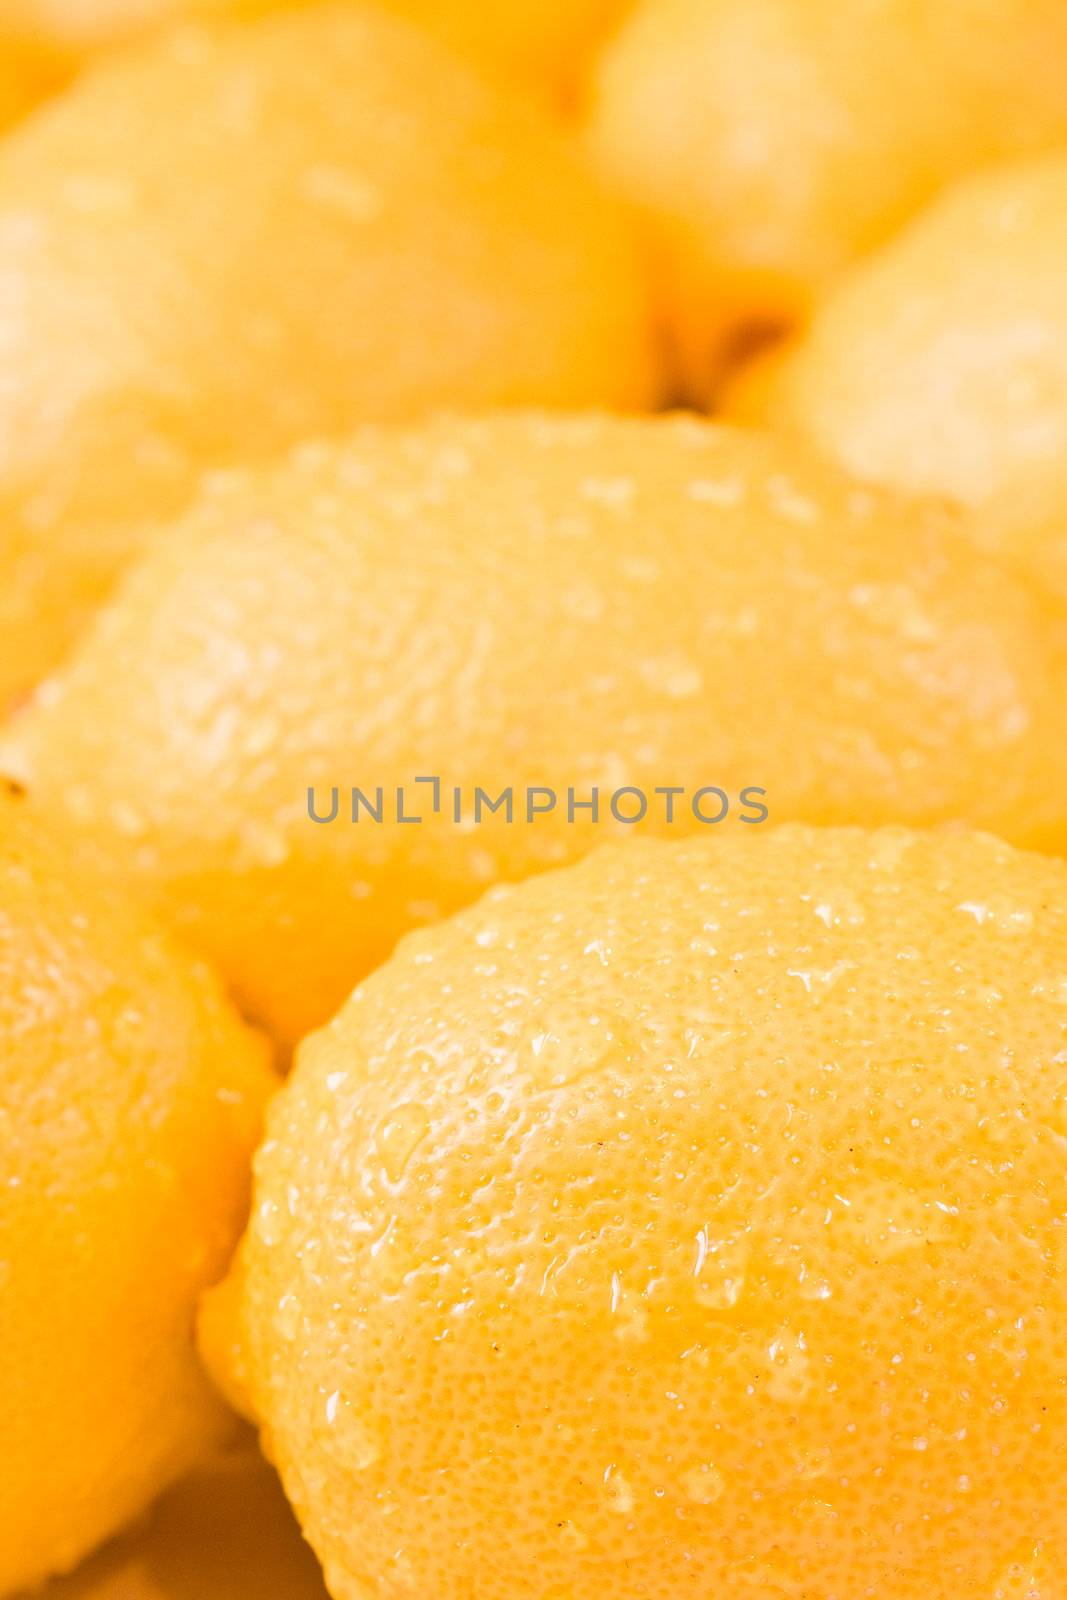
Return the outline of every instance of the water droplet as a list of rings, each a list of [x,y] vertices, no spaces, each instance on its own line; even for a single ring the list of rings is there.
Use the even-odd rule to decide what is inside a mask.
[[[370,1469],[381,1457],[381,1443],[376,1429],[369,1420],[360,1416],[341,1390],[337,1389],[324,1394],[319,1435],[323,1447],[335,1462],[347,1470],[363,1472]]]
[[[811,1388],[810,1363],[803,1334],[784,1328],[776,1336],[768,1348],[770,1375],[764,1389],[769,1398],[784,1403],[798,1403],[808,1395]]]
[[[687,1498],[695,1504],[704,1505],[712,1505],[721,1498],[725,1487],[721,1473],[710,1463],[703,1463],[688,1470],[682,1474],[681,1483]]]
[[[619,1515],[628,1515],[633,1512],[635,1505],[635,1496],[630,1483],[621,1471],[613,1465],[606,1470],[604,1477],[605,1491],[609,1510]]]
[[[375,1139],[385,1174],[390,1182],[396,1184],[400,1182],[413,1154],[430,1130],[430,1118],[424,1106],[414,1102],[408,1102],[393,1108],[378,1128]]]
[[[282,1339],[288,1342],[293,1342],[299,1333],[302,1321],[303,1309],[297,1296],[291,1292],[287,1292],[278,1302],[276,1321],[277,1329]]]

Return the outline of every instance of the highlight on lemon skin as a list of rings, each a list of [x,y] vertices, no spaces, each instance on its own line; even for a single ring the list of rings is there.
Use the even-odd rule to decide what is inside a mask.
[[[137,566],[70,665],[8,730],[0,755],[46,808],[152,898],[223,969],[247,1011],[288,1044],[325,1019],[406,930],[470,903],[493,881],[515,879],[582,854],[606,834],[634,831],[611,816],[608,797],[627,784],[649,797],[644,829],[701,831],[689,800],[669,815],[658,788],[719,786],[733,802],[723,827],[740,826],[742,790],[759,787],[775,821],[976,821],[1022,842],[1055,845],[1067,838],[1067,752],[1060,737],[1066,660],[1054,605],[1022,576],[981,555],[949,512],[872,493],[773,440],[685,418],[635,420],[526,414],[365,432],[346,445],[306,448],[278,468],[221,482]],[[351,787],[392,797],[405,785],[420,827],[402,824],[395,807],[351,823]],[[519,795],[517,815],[487,811],[470,827],[473,787],[495,798],[510,785]],[[550,813],[528,825],[521,795],[526,785],[554,785],[560,797]],[[418,804],[417,775],[440,778],[441,808]],[[465,788],[467,827],[454,824],[451,791]],[[598,819],[568,800],[587,801],[594,785],[602,795]]]
[[[1067,156],[1063,152],[982,172],[946,193],[882,251],[844,278],[819,309],[809,329],[758,379],[743,411],[798,436],[831,460],[868,479],[911,491],[946,494],[979,507],[991,497],[1028,496],[1027,479],[1046,480],[1067,453],[1067,284],[1062,266],[1067,252]]]
[[[689,390],[705,397],[739,344],[803,320],[843,267],[886,241],[947,184],[998,159],[1054,148],[1067,138],[1061,67],[1067,47],[1067,15],[1057,0],[937,0],[879,0],[641,0],[609,40],[593,72],[589,138],[605,172],[646,209],[662,258],[665,289]]]
[[[488,897],[450,922],[409,936],[328,1025],[303,1043],[257,1159],[252,1218],[229,1316],[208,1318],[214,1364],[236,1358],[289,1495],[337,1600],[423,1596],[504,1600],[609,1593],[618,1600],[674,1600],[681,1594],[876,1594],[886,1600],[962,1597],[1056,1593],[1067,1556],[1067,1290],[1060,1222],[1066,1208],[1064,1040],[1067,957],[1067,866],[974,834],[789,828],[682,842],[634,842]]]
[[[651,403],[657,387],[643,263],[626,210],[602,192],[552,117],[521,94],[490,86],[421,29],[367,5],[318,5],[244,24],[176,35],[102,63],[0,145],[0,361],[7,376],[0,395],[0,562],[6,575],[0,596],[0,710],[60,659],[130,553],[187,500],[204,470],[267,458],[303,437],[334,433],[362,420],[415,416],[443,405]]]
[[[145,914],[116,899],[114,890],[71,866],[69,840],[46,829],[5,791],[0,794],[0,1176],[0,1260],[3,1264],[3,1313],[0,1319],[0,1457],[4,1464],[0,1514],[0,1593],[6,1595],[68,1568],[146,1507],[152,1498],[224,1437],[231,1425],[199,1366],[190,1333],[197,1296],[222,1274],[246,1216],[250,1158],[273,1083],[264,1044],[239,1021],[214,975],[174,944]]]

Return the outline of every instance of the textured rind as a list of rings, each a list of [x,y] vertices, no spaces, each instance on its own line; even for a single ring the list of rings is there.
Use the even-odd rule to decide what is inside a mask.
[[[324,5],[230,27],[182,32],[99,65],[0,146],[0,617],[0,707],[54,664],[155,519],[179,509],[206,468],[266,458],[305,436],[338,431],[360,421],[412,417],[439,407],[512,403],[642,405],[656,396],[643,269],[629,216],[600,189],[547,112],[485,82],[421,30],[369,7]]]
[[[250,1011],[290,1042],[325,1019],[407,928],[469,903],[489,885],[578,857],[610,830],[609,794],[631,784],[649,795],[647,828],[668,826],[656,786],[722,786],[734,802],[724,827],[739,826],[741,788],[762,787],[774,821],[845,822],[970,820],[1023,843],[1067,843],[1067,756],[1061,736],[1065,670],[1063,619],[1026,579],[979,555],[949,513],[870,493],[774,441],[686,419],[637,420],[524,416],[366,432],[348,446],[305,449],[283,468],[223,483],[138,566],[73,663],[12,728],[0,754],[42,802],[94,841],[114,870],[133,874],[220,964]],[[516,821],[484,813],[479,827],[456,828],[450,807],[458,783],[470,818],[475,787],[516,790]],[[350,786],[384,791],[382,824],[348,821]],[[527,826],[522,813],[527,784],[558,788],[556,812]],[[585,811],[567,821],[567,786],[584,799],[594,783],[604,792],[596,828]],[[307,788],[325,816],[338,786],[338,822],[318,827],[307,818]],[[698,831],[688,798],[678,801],[674,828]],[[441,813],[435,814],[420,775],[442,779]],[[422,825],[396,823],[396,787]]]
[[[976,505],[1002,493],[1025,494],[1028,476],[1042,477],[1067,453],[1067,157],[1064,153],[1002,166],[955,186],[871,260],[855,268],[824,301],[810,326],[756,389],[755,406],[765,422],[798,435],[828,459],[870,480],[912,492],[934,492]]]
[[[213,974],[173,944],[153,923],[72,867],[63,842],[24,817],[27,802],[0,796],[0,1462],[0,1594],[66,1569],[142,1509],[224,1433],[225,1417],[199,1367],[190,1334],[197,1296],[224,1271],[246,1214],[249,1164],[272,1083],[265,1046],[238,1021]]]
[[[595,69],[590,120],[591,143],[605,171],[650,212],[661,247],[677,333],[693,387],[704,390],[736,343],[765,326],[802,319],[844,265],[885,241],[938,192],[961,176],[1005,157],[1057,147],[1067,138],[1067,108],[1061,88],[1067,17],[1058,0],[837,0],[644,0],[607,45]]]
[[[879,1596],[879,1600],[981,1600],[1060,1595],[1067,1556],[1067,1297],[1063,1229],[1067,1205],[1067,867],[981,835],[791,828],[679,843],[635,842],[487,898],[447,924],[409,936],[328,1027],[308,1038],[268,1119],[231,1338],[273,1457],[337,1599],[538,1600],[608,1593],[616,1600],[673,1600],[698,1594]]]

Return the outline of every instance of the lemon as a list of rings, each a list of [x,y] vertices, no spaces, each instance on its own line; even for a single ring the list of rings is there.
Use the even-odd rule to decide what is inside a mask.
[[[640,404],[655,394],[643,272],[629,218],[601,192],[546,112],[480,81],[439,44],[411,25],[362,5],[318,6],[133,49],[84,77],[0,147],[0,441],[0,629],[6,645],[0,670],[0,706],[54,665],[153,520],[182,506],[203,470],[268,456],[305,435],[341,430],[357,420],[411,416],[446,403]]]
[[[319,1569],[297,1528],[272,1471],[267,1467],[254,1444],[242,1438],[169,1491],[140,1524],[69,1576],[56,1580],[38,1593],[37,1600],[236,1600],[243,1596],[261,1600],[328,1600]]]
[[[813,448],[861,476],[916,492],[941,493],[978,505],[1001,492],[1017,493],[1030,474],[1042,478],[1067,451],[1067,285],[1062,268],[1067,246],[1067,153],[995,168],[951,189],[877,256],[853,270],[828,297],[805,332],[762,382],[752,413],[805,439]]]
[[[1001,556],[1019,561],[1063,602],[1067,605],[1067,459],[1066,455],[1056,457],[1039,467],[1021,471],[1016,477],[1009,477],[1005,483],[977,512],[974,521],[974,530],[980,541]]]
[[[328,1026],[307,1040],[270,1114],[231,1318],[209,1317],[215,1363],[231,1352],[334,1599],[585,1600],[673,1600],[680,1595],[877,1595],[883,1600],[1058,1594],[1067,1556],[1067,1287],[1062,1220],[1067,1210],[1067,866],[974,834],[786,828],[674,843],[638,841],[490,896],[446,925],[409,936]]]
[[[198,1293],[221,1275],[246,1212],[249,1160],[272,1081],[263,1046],[232,1013],[214,976],[175,947],[152,922],[70,864],[68,842],[22,815],[28,802],[0,795],[0,1378],[0,1594],[62,1571],[138,1512],[222,1434],[226,1420],[200,1370],[190,1333]]]
[[[464,0],[382,0],[383,8],[418,22],[489,72],[552,86],[570,83],[610,24],[626,10],[630,0],[498,0],[491,6]],[[274,10],[291,9],[314,0],[0,0],[0,41],[30,42],[51,60],[70,69],[95,52],[177,23],[222,18],[248,18]]]
[[[589,136],[605,171],[647,209],[662,262],[665,291],[690,388],[705,393],[724,363],[750,340],[803,319],[843,266],[885,241],[940,190],[960,176],[1003,157],[1053,148],[1067,140],[1067,105],[1061,88],[1067,17],[1059,0],[876,0],[643,0],[605,48],[594,77]]]
[[[249,1012],[290,1043],[327,1016],[405,930],[469,903],[487,886],[578,857],[607,834],[753,826],[765,806],[774,819],[837,822],[972,820],[1025,843],[1067,842],[1063,621],[1036,585],[980,554],[949,513],[869,492],[778,442],[685,418],[634,420],[528,414],[367,431],[346,445],[305,448],[279,468],[222,482],[135,568],[81,651],[9,731],[3,756],[63,825],[90,839],[112,871],[129,875],[224,969]]]

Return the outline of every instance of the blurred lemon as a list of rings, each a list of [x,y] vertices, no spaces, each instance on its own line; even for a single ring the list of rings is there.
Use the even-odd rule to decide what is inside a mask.
[[[5,1479],[0,1504],[0,1594],[62,1571],[142,1509],[161,1488],[188,1468],[221,1432],[225,1419],[199,1369],[190,1336],[197,1294],[222,1273],[246,1212],[249,1160],[272,1081],[263,1045],[231,1012],[214,977],[100,883],[72,867],[68,843],[22,815],[28,802],[0,794],[0,1303],[0,1452]]]
[[[1067,605],[1067,453],[1037,469],[1031,469],[1011,479],[985,503],[975,516],[975,530],[979,539],[998,554],[1013,557],[1029,569],[1063,602]]]
[[[932,196],[958,176],[1002,156],[1048,148],[1067,140],[1067,100],[1063,92],[1067,13],[1059,0],[876,0],[644,0],[601,56],[592,100],[591,138],[605,171],[650,212],[659,241],[685,374],[692,389],[705,393],[721,365],[754,337],[801,319],[841,266],[885,240]]]
[[[491,6],[472,0],[381,0],[382,7],[426,27],[488,71],[557,86],[573,82],[594,46],[615,19],[623,15],[633,0],[496,0]],[[293,9],[312,0],[0,0],[0,41],[31,42],[57,62],[72,66],[94,51],[131,40],[176,22],[224,18],[249,18],[275,10]]]
[[[209,1316],[215,1363],[235,1359],[299,1517],[337,1599],[534,1600],[609,1594],[616,1600],[673,1600],[682,1595],[877,1595],[883,1600],[1058,1595],[1067,1559],[1067,1278],[1062,1220],[1067,1210],[1067,867],[977,835],[788,828],[675,844],[637,842],[491,896],[447,925],[410,936],[329,1025],[306,1041],[269,1118],[231,1321]]]
[[[978,504],[1008,485],[1014,494],[1030,472],[1043,478],[1067,452],[1067,153],[993,169],[948,192],[880,254],[854,270],[818,311],[810,328],[761,384],[755,407],[770,421],[801,436],[817,449],[859,475],[913,491],[934,491]]]
[[[627,217],[601,194],[544,112],[484,85],[421,31],[367,7],[315,7],[220,31],[182,34],[95,70],[0,146],[0,560],[6,577],[0,599],[0,706],[53,666],[152,519],[181,506],[202,469],[269,455],[293,440],[365,418],[408,416],[449,402],[641,403],[653,395],[643,282]]]
[[[275,1476],[255,1447],[242,1440],[167,1493],[143,1522],[67,1578],[57,1580],[38,1594],[38,1600],[328,1600],[316,1561],[301,1538]]]
[[[249,1011],[289,1042],[326,1017],[405,930],[470,902],[488,885],[579,856],[607,832],[629,833],[645,799],[644,828],[692,830],[715,824],[724,803],[704,786],[722,788],[728,828],[759,814],[742,800],[750,786],[779,821],[977,821],[1022,842],[1067,843],[1067,748],[1060,737],[1067,665],[1061,620],[1039,589],[976,551],[948,513],[869,492],[773,440],[686,419],[564,418],[530,414],[363,433],[349,445],[305,448],[280,468],[223,482],[136,567],[70,666],[10,728],[3,754],[45,805],[92,840],[113,870],[131,874],[225,970]],[[510,788],[514,807],[489,810]]]

